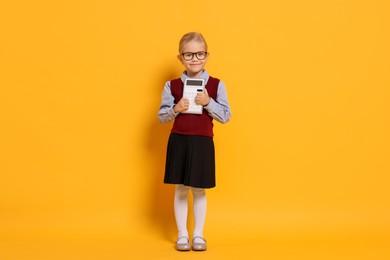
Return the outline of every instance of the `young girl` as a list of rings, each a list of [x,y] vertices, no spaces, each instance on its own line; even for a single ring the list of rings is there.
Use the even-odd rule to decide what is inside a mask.
[[[204,68],[209,55],[204,37],[200,33],[192,32],[184,35],[180,41],[178,58],[185,68],[181,78],[166,82],[162,95],[162,102],[160,106],[158,116],[161,123],[164,123],[175,120],[169,138],[167,150],[164,183],[175,184],[174,209],[176,222],[178,230],[178,238],[176,242],[176,249],[180,251],[187,251],[191,249],[187,227],[188,195],[190,188],[193,195],[194,216],[195,226],[193,234],[192,249],[196,251],[203,251],[207,249],[206,242],[203,236],[203,230],[206,214],[206,198],[205,189],[215,187],[215,159],[213,137],[213,119],[225,124],[231,117],[230,108],[224,83],[218,79],[210,76]],[[204,92],[198,93],[195,98],[195,104],[204,106],[202,114],[195,114],[183,113],[189,109],[189,100],[183,97],[183,85],[186,78],[200,78],[205,80],[206,87]]]

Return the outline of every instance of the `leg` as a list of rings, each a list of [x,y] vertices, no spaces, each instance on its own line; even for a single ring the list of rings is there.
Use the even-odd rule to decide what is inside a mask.
[[[178,243],[186,243],[188,242],[186,238],[188,238],[187,224],[188,206],[188,194],[190,187],[182,185],[176,185],[175,189],[174,204],[174,210],[176,221],[178,232]]]
[[[203,230],[205,221],[207,205],[206,194],[205,189],[201,188],[192,188],[192,190],[194,201],[194,211],[195,227],[193,235],[194,239],[194,244],[204,244],[204,246],[205,246],[205,241],[203,238]],[[205,247],[200,246],[203,247],[201,249],[205,251]]]

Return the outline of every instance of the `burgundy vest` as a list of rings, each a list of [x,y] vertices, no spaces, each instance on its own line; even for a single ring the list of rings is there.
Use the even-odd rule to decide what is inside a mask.
[[[190,114],[180,113],[175,119],[171,133],[187,135],[193,135],[213,137],[213,119],[204,108],[202,114]],[[183,96],[183,88],[184,84],[180,78],[171,81],[171,92],[174,98],[174,103],[177,104]],[[206,85],[207,91],[210,97],[216,101],[219,82],[220,80],[216,78],[210,76]]]

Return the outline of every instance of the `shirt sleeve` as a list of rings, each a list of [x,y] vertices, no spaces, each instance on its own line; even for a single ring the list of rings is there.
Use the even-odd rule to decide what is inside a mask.
[[[171,92],[170,81],[166,81],[161,97],[162,100],[159,108],[158,117],[160,122],[162,123],[166,123],[174,119],[179,113],[175,113],[173,109],[174,103],[174,97],[173,97]]]
[[[220,80],[218,87],[217,95],[216,100],[210,97],[210,101],[208,105],[203,107],[207,110],[207,111],[209,115],[213,117],[216,120],[221,123],[225,123],[229,121],[231,117],[230,105],[229,105],[226,88],[223,82],[221,81]]]

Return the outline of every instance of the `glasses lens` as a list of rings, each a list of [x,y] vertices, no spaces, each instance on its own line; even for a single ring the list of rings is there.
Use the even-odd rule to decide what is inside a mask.
[[[192,59],[193,57],[193,53],[187,52],[189,53],[183,53],[183,55],[184,59],[188,61]]]
[[[202,60],[206,58],[207,52],[198,52],[197,51],[196,56],[199,60]]]

